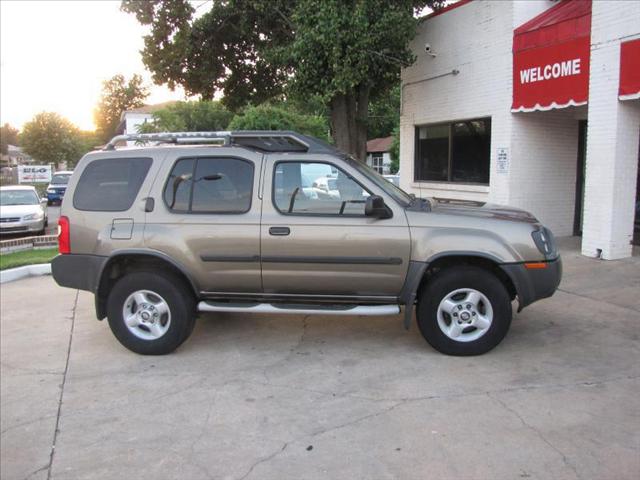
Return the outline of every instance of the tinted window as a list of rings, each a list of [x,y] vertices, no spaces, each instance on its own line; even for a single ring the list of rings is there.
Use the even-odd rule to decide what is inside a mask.
[[[184,159],[177,162],[172,171],[165,187],[164,196],[165,202],[169,208],[175,211],[203,213],[243,213],[249,211],[251,203],[254,167],[252,163],[240,159],[224,158],[201,158],[199,159]]]
[[[86,167],[81,176],[76,187],[73,199],[74,207],[79,210],[96,211],[126,211],[131,207],[147,174],[152,162],[151,158],[119,158],[117,159],[106,159],[93,161]]]
[[[416,127],[415,180],[456,182],[489,184],[491,119],[476,119],[444,124]]]
[[[188,211],[189,209],[193,170],[195,165],[195,160],[191,159],[185,159],[177,162],[172,171],[164,191],[164,197],[166,205],[172,210],[183,211]]]
[[[69,180],[72,176],[69,174],[54,174],[52,178],[51,183],[53,185],[67,185]]]
[[[274,176],[274,200],[276,208],[282,213],[303,214],[341,215],[364,215],[366,199],[370,194],[348,174],[332,165],[321,163],[281,162],[276,165]],[[335,188],[327,189],[327,183]]]

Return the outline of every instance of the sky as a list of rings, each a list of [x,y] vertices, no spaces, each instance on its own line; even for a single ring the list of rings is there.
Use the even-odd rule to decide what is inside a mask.
[[[100,97],[102,82],[121,72],[127,79],[136,73],[141,74],[151,88],[147,104],[186,99],[182,90],[171,91],[166,87],[153,85],[150,73],[145,70],[141,57],[144,29],[132,15],[119,11],[120,1],[102,0],[68,1],[40,1],[0,0],[0,123],[20,128],[41,111],[57,112],[84,130],[94,130],[93,111]],[[191,3],[197,7],[207,2],[195,0]]]

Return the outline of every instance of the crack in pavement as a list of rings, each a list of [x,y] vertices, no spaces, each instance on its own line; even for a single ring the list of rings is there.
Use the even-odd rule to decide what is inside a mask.
[[[24,480],[27,480],[31,478],[38,473],[44,471],[48,469],[49,465],[48,462],[47,464],[30,473],[25,477],[24,476]]]
[[[542,432],[532,425],[527,422],[517,411],[510,407],[503,401],[487,392],[487,397],[502,406],[506,410],[513,414],[517,418],[518,418],[522,425],[535,433],[540,439],[560,456],[564,464],[574,472],[576,478],[580,479],[580,476],[575,466],[570,462],[565,454],[542,434]]]
[[[308,323],[308,319],[310,315],[305,315],[302,320],[302,330],[300,335],[298,339],[294,345],[290,348],[288,353],[282,358],[278,360],[271,364],[267,365],[262,368],[262,375],[267,383],[271,380],[268,373],[268,370],[277,366],[289,360],[293,355],[296,350],[301,346],[305,339],[307,332]]]
[[[267,462],[271,460],[285,451],[290,443],[291,442],[285,442],[280,448],[271,454],[266,457],[264,457],[253,463],[247,472],[242,476],[237,479],[239,480],[243,480],[247,478],[253,471],[257,466],[263,463]]]
[[[607,301],[602,299],[594,298],[590,296],[574,292],[569,291],[561,288],[558,288],[557,290],[566,294],[575,296],[593,301],[599,303],[603,303],[607,305],[612,306],[626,310],[629,310],[636,313],[640,313],[640,310],[627,306],[621,305]]]
[[[52,467],[55,454],[56,443],[59,430],[59,425],[63,400],[64,391],[65,387],[69,365],[70,355],[74,330],[79,293],[77,289],[72,311],[71,322],[65,367],[63,373],[63,377],[61,386],[55,425],[52,444],[49,461],[47,468],[47,480],[51,480]]]

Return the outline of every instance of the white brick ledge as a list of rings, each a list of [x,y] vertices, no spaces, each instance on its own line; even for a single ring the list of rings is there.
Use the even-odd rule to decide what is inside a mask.
[[[34,264],[0,271],[0,284],[2,284],[18,280],[29,277],[35,276],[50,275],[51,273],[51,264]]]

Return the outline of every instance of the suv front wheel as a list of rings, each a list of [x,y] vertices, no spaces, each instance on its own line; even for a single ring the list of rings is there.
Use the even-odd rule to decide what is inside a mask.
[[[170,353],[180,346],[189,336],[193,328],[195,320],[195,302],[192,294],[180,279],[159,271],[142,271],[128,274],[119,279],[110,292],[107,303],[107,315],[111,330],[122,345],[134,352],[147,355],[161,355]]]
[[[497,277],[487,270],[471,266],[459,266],[445,269],[435,275],[429,282],[420,296],[417,311],[418,326],[424,338],[437,350],[448,355],[465,356],[482,354],[492,349],[500,343],[508,331],[512,317],[512,309],[510,297],[505,287]]]

